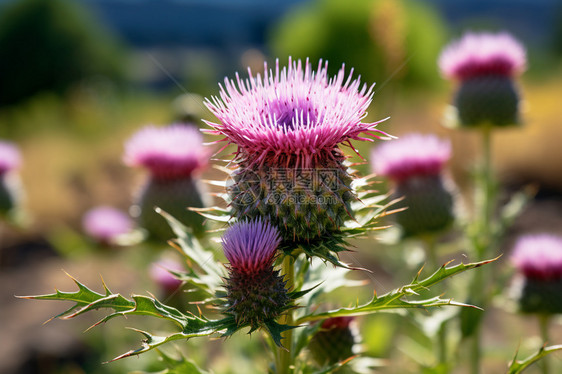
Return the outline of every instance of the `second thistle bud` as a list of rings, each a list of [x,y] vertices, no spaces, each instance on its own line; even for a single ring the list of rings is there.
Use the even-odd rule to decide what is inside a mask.
[[[562,237],[549,234],[538,234],[534,235],[526,235],[518,239],[512,254],[512,262],[519,272],[518,281],[513,285],[513,290],[518,301],[520,311],[524,313],[551,314],[562,313]]]
[[[393,215],[395,220],[402,228],[406,236],[423,234],[446,229],[454,220],[454,203],[452,189],[442,175],[442,170],[445,163],[450,157],[450,144],[432,135],[410,134],[397,140],[393,140],[383,144],[373,151],[373,167],[377,173],[392,180],[396,186],[395,197],[403,198],[392,208],[408,208]]]
[[[327,364],[333,364],[347,359],[356,354],[355,350],[359,339],[359,335],[354,325],[354,317],[335,317],[324,320],[321,324],[319,331],[314,334],[309,343],[308,348],[313,358],[319,365],[323,366]]]
[[[470,127],[487,126],[507,126],[519,123],[519,110],[520,96],[513,78],[525,69],[526,61],[525,51],[521,44],[510,35],[506,33],[493,34],[485,33],[467,33],[460,40],[449,45],[440,56],[439,63],[442,74],[447,78],[456,80],[460,83],[454,99],[457,115],[456,121],[462,126]]]
[[[222,239],[224,253],[230,263],[228,267],[229,273],[225,286],[227,293],[226,297],[227,301],[223,312],[234,317],[237,326],[241,327],[249,325],[253,331],[268,321],[275,319],[290,307],[291,298],[286,290],[284,281],[278,270],[274,269],[273,264],[280,239],[277,229],[266,222],[258,220],[237,223],[228,229]]]
[[[150,176],[141,190],[136,202],[138,225],[148,232],[150,236],[162,240],[171,239],[174,235],[165,219],[153,210],[158,207],[191,228],[195,235],[204,235],[203,217],[197,213],[189,210],[189,207],[200,208],[205,206],[204,192],[196,176],[197,172],[205,167],[208,161],[208,153],[203,147],[203,139],[197,127],[180,124],[175,124],[165,127],[148,126],[140,130],[129,139],[125,146],[124,160],[128,165],[145,167],[150,172]]]

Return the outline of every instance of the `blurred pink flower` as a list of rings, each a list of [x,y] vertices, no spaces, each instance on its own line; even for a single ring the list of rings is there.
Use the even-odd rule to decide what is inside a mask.
[[[115,239],[119,236],[131,232],[134,226],[130,217],[120,210],[107,206],[99,206],[86,212],[82,220],[82,225],[85,233],[97,241],[103,244],[114,244]]]
[[[154,262],[150,265],[149,273],[154,282],[160,286],[163,289],[167,291],[175,291],[183,282],[170,273],[170,271],[179,272],[185,271],[185,269],[179,262],[169,259],[161,259],[161,260]]]
[[[16,145],[10,142],[0,140],[0,175],[11,170],[19,167],[21,163],[21,156],[19,150]]]
[[[526,67],[526,52],[523,46],[512,36],[505,32],[495,34],[491,33],[469,33],[464,34],[459,40],[453,42],[446,47],[440,55],[438,63],[442,74],[449,79],[465,80],[474,77],[487,75],[514,76],[524,71]]]
[[[403,136],[398,139],[389,141],[381,144],[372,151],[372,157],[371,162],[374,170],[377,174],[388,177],[396,181],[401,181],[416,176],[420,176],[439,175],[444,165],[451,157],[451,146],[449,141],[440,139],[434,135],[425,135],[414,133]]]
[[[544,233],[542,234],[530,234],[520,237],[517,241],[513,249],[511,260],[514,266],[527,278],[532,280],[551,281],[562,279],[562,237],[551,234]]]
[[[206,166],[210,155],[203,145],[203,138],[198,128],[191,125],[174,124],[164,127],[146,126],[133,135],[125,144],[124,162],[130,166],[142,166],[148,169],[155,178],[163,180],[190,177],[193,172]]]
[[[301,61],[289,59],[288,67],[280,68],[278,60],[274,71],[270,70],[265,63],[263,77],[259,74],[255,76],[249,71],[249,79],[243,80],[236,74],[236,81],[225,79],[225,86],[221,87],[220,98],[214,97],[205,103],[211,112],[219,119],[220,123],[207,122],[213,129],[210,133],[226,136],[223,140],[238,145],[238,155],[247,160],[249,165],[257,164],[261,165],[264,161],[283,162],[288,159],[292,160],[291,164],[300,166],[304,168],[316,166],[318,161],[333,158],[332,151],[341,143],[349,144],[350,140],[373,140],[361,135],[362,133],[376,137],[386,134],[375,128],[381,121],[366,123],[362,122],[373,95],[373,86],[361,85],[359,79],[352,80],[353,69],[347,77],[343,66],[335,77],[328,78],[327,65],[320,61],[316,72],[308,61],[303,65]]]

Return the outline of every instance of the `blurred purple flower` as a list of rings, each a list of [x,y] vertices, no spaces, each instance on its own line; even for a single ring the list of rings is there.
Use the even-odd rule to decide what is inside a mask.
[[[99,206],[86,212],[82,220],[82,225],[85,233],[102,244],[109,245],[115,244],[115,239],[121,235],[129,233],[133,230],[134,225],[130,217],[120,210],[107,206]]]
[[[149,273],[154,282],[160,286],[164,290],[168,292],[175,291],[183,282],[170,273],[170,271],[179,272],[185,271],[185,269],[179,262],[169,259],[161,259],[161,260],[154,262],[150,265]]]
[[[526,52],[523,46],[514,38],[509,34],[505,32],[495,34],[489,33],[469,33],[464,34],[462,38],[448,45],[443,51],[439,58],[439,66],[443,76],[449,79],[465,80],[474,77],[487,75],[514,76],[524,71],[526,67]]]
[[[517,241],[513,249],[511,260],[515,267],[527,278],[532,280],[547,281],[554,281],[562,279],[562,237],[556,235],[543,233],[544,234],[531,234],[520,237]]]
[[[349,144],[350,140],[373,140],[362,136],[362,133],[377,137],[386,134],[375,128],[381,121],[366,123],[362,122],[373,95],[373,87],[361,86],[359,79],[352,80],[353,69],[347,77],[343,66],[335,77],[329,79],[327,71],[327,63],[320,61],[316,72],[308,61],[303,65],[301,61],[289,59],[288,67],[280,68],[278,60],[273,73],[265,64],[263,77],[259,74],[254,77],[249,69],[249,79],[244,81],[236,74],[236,81],[225,79],[225,86],[221,87],[220,98],[207,99],[205,104],[222,123],[206,122],[215,129],[208,132],[227,137],[223,140],[238,145],[238,154],[244,158],[248,158],[248,165],[261,164],[265,161],[283,162],[290,158],[292,163],[304,167],[315,167],[319,161],[333,158],[332,152],[339,143]]]
[[[204,147],[202,135],[198,128],[192,125],[180,124],[174,124],[166,127],[147,126],[136,133],[125,143],[124,162],[130,166],[141,166],[146,168],[150,171],[150,175],[136,199],[135,216],[140,227],[146,230],[150,237],[162,241],[169,240],[175,236],[165,219],[153,210],[158,207],[192,229],[193,234],[203,235],[205,231],[204,218],[196,212],[188,210],[187,207],[200,208],[205,207],[207,200],[204,187],[199,182],[194,173],[206,167],[211,153]]]
[[[11,170],[15,169],[19,167],[21,163],[21,156],[19,150],[16,145],[10,142],[6,141],[0,140],[0,175],[1,175]]]
[[[166,127],[147,126],[135,133],[125,144],[124,162],[130,166],[142,166],[149,169],[154,178],[165,180],[190,177],[192,173],[205,167],[208,163],[209,153],[203,146],[203,138],[198,128],[192,125],[174,124]]]
[[[440,174],[444,165],[451,158],[451,145],[449,141],[440,139],[434,135],[429,134],[425,135],[415,133],[404,136],[396,140],[392,140],[384,143],[373,149],[371,162],[374,170],[377,174],[388,177],[399,182],[412,177],[419,176],[434,176]]]

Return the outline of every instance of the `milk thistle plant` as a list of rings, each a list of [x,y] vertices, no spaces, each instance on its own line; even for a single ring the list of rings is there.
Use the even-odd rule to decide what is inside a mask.
[[[395,141],[383,143],[374,149],[371,158],[374,170],[378,175],[386,177],[394,184],[395,191],[394,195],[402,200],[394,205],[395,208],[408,208],[403,211],[391,215],[402,228],[405,236],[424,236],[445,230],[454,220],[454,205],[451,181],[446,179],[442,169],[451,156],[451,143],[430,134],[426,135],[415,133],[406,135]]]
[[[210,154],[208,149],[204,148],[202,136],[197,127],[185,124],[173,124],[166,127],[146,126],[135,133],[125,144],[124,161],[127,165],[134,167],[138,166],[146,168],[149,172],[147,180],[137,197],[135,205],[132,210],[136,216],[140,227],[146,230],[149,236],[161,242],[172,238],[173,234],[166,221],[153,210],[158,207],[189,224],[194,234],[199,236],[204,233],[203,218],[194,212],[187,210],[187,207],[203,208],[207,199],[197,176],[200,171],[206,167]]]
[[[381,121],[363,122],[373,96],[373,87],[363,85],[342,67],[336,76],[328,77],[327,64],[320,62],[315,71],[310,63],[290,60],[285,68],[277,62],[273,71],[265,65],[264,73],[255,75],[250,72],[247,81],[237,76],[236,82],[226,79],[218,97],[207,100],[206,105],[217,118],[208,132],[221,137],[218,141],[235,147],[234,157],[230,161],[225,191],[220,195],[227,203],[227,208],[203,208],[197,210],[204,216],[224,223],[221,243],[227,263],[221,264],[212,244],[201,245],[185,218],[175,217],[163,207],[160,211],[176,237],[170,242],[185,258],[186,271],[169,271],[201,297],[190,301],[199,303],[200,313],[196,315],[164,304],[152,296],[132,295],[130,299],[113,292],[104,284],[102,293],[95,292],[76,280],[78,291],[27,297],[42,300],[70,300],[75,304],[57,317],[71,318],[95,309],[105,308],[112,311],[96,325],[119,316],[138,315],[157,317],[171,322],[175,331],[159,336],[137,329],[144,337],[141,347],[119,355],[116,359],[139,355],[170,342],[215,335],[228,337],[243,329],[251,333],[260,329],[271,352],[268,368],[269,373],[328,373],[347,365],[352,369],[355,356],[312,363],[319,334],[333,325],[328,320],[350,321],[351,317],[379,312],[450,306],[473,307],[439,296],[423,298],[418,293],[456,274],[479,267],[489,261],[438,267],[428,278],[421,279],[419,273],[406,285],[352,306],[329,308],[319,298],[339,287],[352,287],[361,284],[346,277],[357,268],[340,261],[339,254],[348,249],[349,239],[366,235],[378,227],[377,219],[389,210],[388,196],[374,193],[368,177],[359,177],[350,167],[343,145],[355,150],[351,141],[372,141],[376,138],[392,138],[376,128]],[[143,160],[141,148],[152,149],[152,144],[138,141],[132,149],[130,160]],[[202,372],[196,366],[179,360],[178,365],[189,365],[191,372]]]

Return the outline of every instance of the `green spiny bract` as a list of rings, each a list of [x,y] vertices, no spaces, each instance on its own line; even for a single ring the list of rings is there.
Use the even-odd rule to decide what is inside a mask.
[[[167,221],[159,214],[154,210],[157,206],[172,216],[191,229],[196,236],[201,236],[204,232],[205,227],[203,226],[204,217],[195,212],[190,211],[188,207],[200,208],[205,206],[203,198],[205,191],[203,191],[198,181],[190,178],[173,179],[167,180],[163,179],[150,178],[141,192],[137,203],[140,211],[137,219],[139,226],[147,230],[150,236],[160,240],[168,240],[175,237]]]
[[[406,209],[397,213],[393,216],[397,223],[403,228],[405,236],[416,235],[444,230],[452,224],[455,218],[454,213],[454,201],[452,195],[443,182],[440,176],[420,176],[407,179],[398,184],[395,195],[404,198],[392,206],[397,209],[405,207]]]
[[[458,111],[458,118],[461,126],[473,127],[487,124],[493,126],[507,126],[519,123],[519,94],[514,82],[509,77],[497,76],[484,76],[473,78],[463,81],[455,97],[455,105]]]
[[[231,269],[228,280],[226,278],[227,302],[224,306],[224,314],[234,316],[237,326],[251,326],[252,331],[260,327],[267,321],[272,321],[292,306],[292,300],[285,287],[286,281],[279,275],[279,271],[275,270],[271,267],[264,267],[266,268],[247,270],[242,272]]]
[[[330,157],[324,158],[313,167],[303,168],[297,165],[294,160],[270,162],[248,166],[241,162],[238,169],[232,174],[233,184],[228,188],[231,199],[232,215],[238,219],[265,217],[278,228],[284,242],[305,243],[339,232],[345,221],[353,218],[351,205],[357,198],[351,186],[353,179],[343,164],[345,158],[337,147],[331,152]]]

